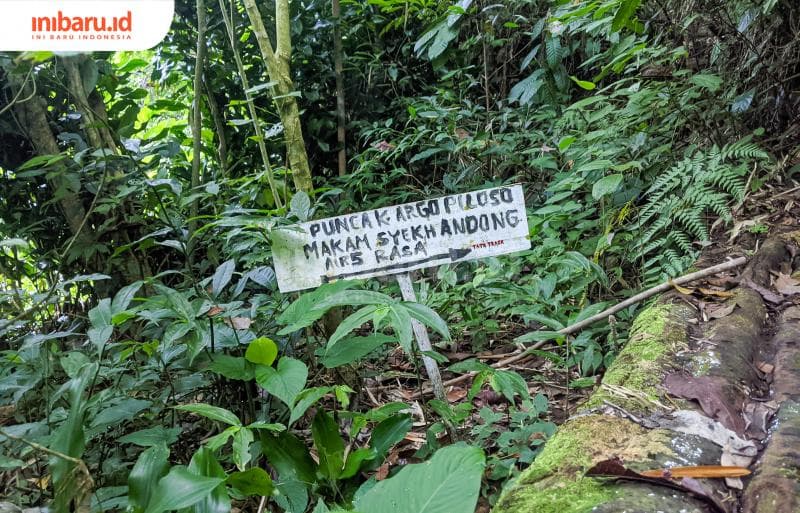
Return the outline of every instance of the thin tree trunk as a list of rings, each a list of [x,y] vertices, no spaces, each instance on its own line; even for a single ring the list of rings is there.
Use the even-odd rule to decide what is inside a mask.
[[[197,0],[197,22],[198,20],[195,72],[194,81],[194,95],[192,115],[193,155],[191,182],[193,194],[202,182],[201,171],[202,136],[202,108],[203,86],[203,71],[206,53],[206,10],[204,0]],[[190,215],[192,219],[189,223],[189,248],[193,246],[191,240],[197,225],[195,218],[197,217],[199,208],[199,199],[194,199],[190,208]],[[188,258],[192,252],[187,248]]]
[[[343,71],[343,53],[341,29],[341,15],[340,0],[332,0],[332,11],[334,22],[334,60],[337,102],[337,122],[338,126],[337,135],[337,140],[339,148],[338,153],[338,173],[340,177],[346,175],[346,121],[345,98]]]
[[[276,47],[274,51],[255,0],[243,0],[247,12],[271,81],[277,83],[271,90],[284,127],[285,141],[289,164],[296,189],[310,194],[314,189],[303,136],[298,106],[295,96],[292,95],[294,88],[291,78],[290,70],[291,48],[289,7],[288,0],[276,0]]]
[[[252,94],[250,91],[250,86],[236,42],[233,20],[233,8],[229,14],[225,7],[224,0],[219,0],[219,4],[228,36],[234,58],[242,84],[251,119],[257,140],[259,149],[266,172],[269,185],[275,204],[280,209],[283,205],[281,199],[280,192],[275,181],[275,174],[271,165],[269,156]]]

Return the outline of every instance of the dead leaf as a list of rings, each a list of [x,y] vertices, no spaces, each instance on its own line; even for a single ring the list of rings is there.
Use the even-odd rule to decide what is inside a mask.
[[[711,511],[718,513],[725,513],[726,509],[719,503],[715,499],[712,493],[703,486],[701,482],[693,481],[689,477],[684,481],[690,481],[689,486],[684,486],[683,482],[677,482],[661,477],[649,477],[630,470],[625,467],[620,459],[617,458],[604,461],[598,463],[587,471],[585,475],[592,477],[610,477],[623,480],[637,482],[643,482],[654,485],[664,487],[683,492],[705,502],[709,507]]]
[[[225,319],[225,323],[232,327],[233,329],[238,330],[246,330],[250,328],[252,324],[252,319],[248,318],[240,317],[231,318]]]
[[[758,369],[758,370],[765,374],[770,374],[772,373],[774,369],[774,365],[764,362],[759,362],[755,365]]]
[[[782,294],[789,296],[790,295],[800,294],[800,282],[792,277],[782,273],[779,273],[774,284],[775,289]]]
[[[736,404],[739,400],[735,389],[723,379],[710,376],[688,376],[682,373],[669,374],[665,379],[665,387],[670,394],[681,398],[697,401],[706,415],[720,421],[724,426],[740,435],[744,434],[745,426],[744,420],[741,415],[741,404]]]
[[[696,478],[713,478],[742,477],[752,473],[747,468],[736,466],[706,465],[694,466],[676,467],[654,470],[650,470],[639,472],[643,476],[657,478],[683,478],[687,477]]]
[[[224,309],[217,306],[212,306],[209,310],[206,315],[209,317],[213,317],[223,312],[225,310]]]
[[[694,293],[694,289],[690,288],[683,287],[677,284],[670,280],[670,282],[669,282],[675,290],[676,290],[680,293],[686,295],[691,295]]]
[[[724,298],[729,298],[735,296],[735,292],[724,290],[719,290],[700,287],[698,290],[705,295],[710,296],[714,296]]]
[[[707,314],[709,319],[719,319],[727,316],[731,314],[735,309],[737,305],[735,302],[731,302],[731,303],[716,309],[716,310],[712,311]]]
[[[446,394],[448,401],[452,403],[455,403],[463,399],[467,396],[467,390],[460,388],[454,388],[449,391]]]
[[[764,300],[774,304],[780,304],[784,302],[784,296],[777,294],[762,286],[756,283],[749,279],[742,279],[742,284],[752,289],[760,294]]]
[[[388,463],[385,463],[379,467],[374,474],[376,481],[380,481],[385,480],[388,476],[390,468]]]

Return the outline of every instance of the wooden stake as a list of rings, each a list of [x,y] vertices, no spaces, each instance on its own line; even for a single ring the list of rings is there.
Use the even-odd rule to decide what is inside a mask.
[[[436,398],[447,403],[447,399],[438,365],[436,361],[422,353],[422,359],[427,371],[428,376],[431,382],[433,393]],[[423,353],[433,351],[433,350],[426,327],[416,319],[412,319],[412,326],[419,349]],[[417,302],[411,278],[410,273],[396,274],[396,278],[400,288],[403,299],[410,302]]]

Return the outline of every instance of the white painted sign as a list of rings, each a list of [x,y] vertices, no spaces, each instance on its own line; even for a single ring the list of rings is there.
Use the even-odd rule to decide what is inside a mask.
[[[522,186],[514,185],[449,196],[309,222],[297,226],[278,229],[273,232],[273,256],[280,292],[288,292],[318,287],[323,283],[344,279],[360,279],[394,274],[461,261],[477,259],[531,249]]]

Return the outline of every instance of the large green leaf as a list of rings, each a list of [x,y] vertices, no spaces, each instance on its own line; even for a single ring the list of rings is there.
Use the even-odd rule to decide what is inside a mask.
[[[209,365],[208,369],[229,379],[247,381],[254,379],[255,375],[255,369],[253,365],[248,363],[244,357],[236,357],[222,354],[214,355],[213,359]]]
[[[339,428],[332,416],[320,408],[312,423],[312,434],[319,458],[319,466],[321,474],[326,478],[332,480],[336,479],[341,475],[344,465],[344,442],[339,432]]]
[[[272,481],[268,474],[261,468],[252,468],[246,471],[234,473],[228,478],[227,482],[242,493],[246,495],[255,496],[264,496],[269,497],[274,492],[274,486]]]
[[[308,409],[310,407],[326,395],[334,391],[334,387],[327,386],[329,387],[317,387],[305,390],[297,396],[294,407],[292,409],[289,422],[289,426],[301,418]]]
[[[143,511],[150,501],[159,480],[168,472],[169,466],[168,459],[169,451],[163,443],[151,447],[141,453],[128,476],[128,494],[130,505],[137,511]]]
[[[210,419],[215,420],[234,426],[241,426],[241,423],[236,415],[225,409],[207,404],[197,403],[198,404],[180,405],[175,407],[177,410],[190,412]]]
[[[111,304],[110,308],[113,315],[112,318],[126,310],[137,292],[143,286],[143,282],[137,281],[121,289],[115,296]]]
[[[333,283],[325,284],[311,292],[304,294],[287,308],[277,319],[279,323],[287,326],[277,334],[282,335],[289,334],[311,325],[314,322],[319,319],[325,314],[325,310],[316,308],[319,303],[326,298],[337,293],[355,286],[357,283],[353,281],[338,281]]]
[[[485,461],[482,449],[459,444],[443,448],[436,452],[427,463],[407,465],[391,478],[379,482],[366,492],[356,497],[354,504],[356,510],[371,513],[465,513],[474,511],[477,503]]]
[[[328,341],[328,348],[332,347],[335,344],[350,333],[372,319],[375,312],[379,307],[378,305],[368,305],[355,312],[342,321]]]
[[[278,398],[290,407],[292,407],[298,394],[302,391],[305,386],[308,375],[308,370],[306,365],[302,361],[286,357],[279,359],[277,370],[271,367],[259,366],[256,371],[256,380],[261,387],[268,392]]]
[[[193,456],[188,467],[189,471],[195,474],[207,477],[226,479],[227,476],[224,470],[214,456],[213,451],[205,447],[201,447]],[[231,504],[227,489],[224,482],[216,486],[208,496],[193,505],[193,509],[195,513],[229,513],[231,509]]]
[[[378,424],[373,431],[371,437],[370,446],[379,458],[383,458],[395,444],[399,443],[411,429],[413,424],[412,417],[408,414],[400,414],[388,418]]]
[[[335,294],[321,301],[315,308],[326,310],[338,306],[356,306],[369,305],[392,304],[398,302],[393,298],[385,294],[377,292],[364,290],[346,290]]]
[[[423,324],[431,328],[443,336],[446,340],[450,340],[451,338],[446,322],[433,310],[427,306],[419,303],[405,302],[401,305],[406,308],[411,316],[419,321]]]
[[[212,279],[212,296],[217,297],[228,284],[231,280],[235,269],[235,262],[232,260],[228,260],[220,265],[217,269]]]
[[[233,460],[239,470],[244,471],[251,458],[250,451],[250,446],[254,439],[252,431],[246,428],[242,428],[233,435],[233,443],[232,447],[233,455]]]
[[[607,195],[614,193],[619,187],[623,179],[623,174],[612,174],[602,178],[595,183],[592,190],[592,195],[594,199],[598,200]]]
[[[145,513],[159,513],[188,507],[202,501],[212,493],[217,486],[224,482],[224,479],[215,477],[207,477],[192,473],[185,467],[178,466],[172,468],[168,474],[159,480]]]
[[[310,484],[316,482],[316,465],[312,459],[304,442],[291,433],[284,431],[276,436],[262,435],[262,450],[270,465],[276,469],[282,482],[293,478],[299,481]]]
[[[322,364],[328,368],[333,368],[349,364],[364,357],[374,351],[382,345],[394,342],[396,338],[383,334],[375,334],[365,337],[357,337],[346,339],[332,346],[327,348],[321,358]]]

